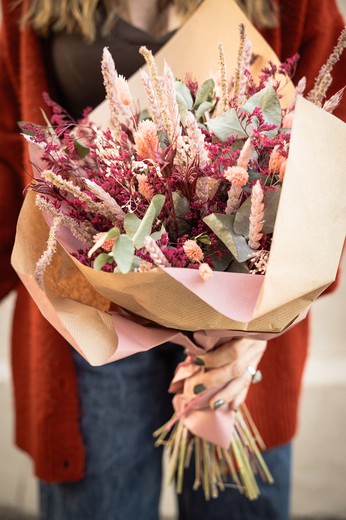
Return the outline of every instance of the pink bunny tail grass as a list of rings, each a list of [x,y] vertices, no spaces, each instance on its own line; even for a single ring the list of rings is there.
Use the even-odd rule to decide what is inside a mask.
[[[339,105],[341,101],[346,87],[344,87],[337,92],[329,99],[324,103],[322,109],[330,113],[333,113],[334,111]]]
[[[148,68],[149,76],[157,103],[157,106],[160,111],[160,117],[164,129],[167,133],[169,137],[172,135],[172,122],[170,117],[168,113],[167,101],[165,93],[165,90],[162,85],[163,81],[162,77],[159,75],[155,60],[151,51],[144,46],[142,46],[139,51],[146,61]]]
[[[253,149],[253,145],[251,141],[251,138],[248,138],[244,144],[237,162],[237,166],[246,170],[247,170],[248,165],[251,155]]]
[[[115,68],[114,61],[108,49],[104,47],[103,54],[101,64],[101,68],[103,79],[104,84],[106,92],[106,98],[108,102],[110,110],[111,116],[111,122],[114,128],[116,135],[119,135],[121,130],[121,124],[118,117],[117,102],[115,95],[115,81],[118,76]]]
[[[142,69],[140,72],[142,83],[144,87],[149,105],[149,110],[153,121],[156,125],[158,130],[159,131],[163,129],[163,125],[161,117],[161,112],[155,92],[151,81],[146,71]]]
[[[180,123],[180,116],[178,104],[176,99],[175,82],[175,78],[172,70],[168,64],[164,62],[163,82],[163,86],[166,94],[166,104],[167,110],[171,123],[168,135],[169,139],[173,142],[175,142],[181,134],[182,131]]]
[[[205,138],[197,123],[197,122],[192,112],[188,111],[186,115],[186,128],[190,150],[193,159],[197,157],[201,170],[205,167],[209,161],[208,152],[205,146]]]
[[[236,185],[232,185],[229,191],[228,192],[228,198],[225,213],[229,215],[233,213],[238,209],[240,202],[241,196],[243,191],[242,187],[240,187]]]
[[[170,263],[169,262],[159,247],[153,239],[149,236],[147,236],[144,241],[144,246],[149,254],[152,260],[157,267],[170,267]]]
[[[249,233],[249,238],[248,245],[253,249],[258,249],[260,245],[260,241],[263,235],[261,232],[263,228],[264,208],[263,198],[264,196],[263,191],[261,185],[258,180],[252,189],[251,200],[250,220]]]
[[[230,190],[228,192],[228,197],[227,204],[225,212],[227,214],[231,214],[237,210],[239,206],[243,189],[248,180],[248,174],[244,167],[240,166],[234,166],[226,169],[224,173],[225,178],[232,183]]]

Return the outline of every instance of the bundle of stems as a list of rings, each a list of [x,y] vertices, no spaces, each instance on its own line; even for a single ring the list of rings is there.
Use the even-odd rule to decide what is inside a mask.
[[[176,482],[176,490],[179,495],[182,491],[183,487],[184,469],[189,467],[194,459],[195,477],[193,488],[195,490],[202,486],[206,500],[218,497],[219,491],[223,491],[228,487],[235,487],[250,500],[255,500],[261,494],[255,477],[259,476],[263,482],[273,484],[273,478],[265,462],[261,453],[265,446],[245,404],[236,411],[234,430],[230,433],[230,445],[228,449],[222,448],[192,434],[184,424],[182,420],[178,420],[174,423],[175,415],[164,425],[154,432],[156,446],[165,446],[168,451],[169,464],[168,469],[168,483]],[[171,429],[172,421],[175,425]]]

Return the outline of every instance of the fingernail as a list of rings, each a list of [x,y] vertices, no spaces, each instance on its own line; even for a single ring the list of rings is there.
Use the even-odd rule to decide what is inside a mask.
[[[195,366],[196,365],[203,366],[205,365],[205,361],[200,357],[196,357],[194,361]]]
[[[193,390],[195,394],[198,394],[206,390],[206,388],[203,384],[199,384],[195,386]]]
[[[215,401],[213,406],[214,410],[218,409],[220,407],[225,404],[225,403],[224,399],[220,399],[216,401]]]

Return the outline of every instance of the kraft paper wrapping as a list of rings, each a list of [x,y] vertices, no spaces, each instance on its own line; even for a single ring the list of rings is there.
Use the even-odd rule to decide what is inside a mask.
[[[190,339],[177,331],[213,331],[217,329],[241,332],[275,334],[286,330],[323,290],[334,281],[345,236],[346,197],[345,192],[343,151],[346,140],[346,124],[303,99],[298,99],[294,121],[289,158],[278,211],[267,274],[263,276],[215,272],[211,280],[204,282],[195,270],[171,268],[145,273],[114,274],[96,271],[81,264],[67,253],[72,251],[67,232],[63,233],[61,241],[65,248],[60,246],[45,276],[45,293],[37,287],[33,277],[35,265],[45,249],[49,228],[41,212],[34,204],[35,193],[28,193],[20,215],[12,260],[14,267],[46,318],[92,365],[101,365],[138,351],[143,351],[165,341],[174,341],[191,346]],[[201,80],[206,79],[212,64],[215,60],[214,53],[219,40],[225,44],[227,64],[231,71],[236,59],[239,21],[245,21],[256,53],[274,60],[272,51],[244,17],[240,10],[229,0],[207,0],[159,54],[159,61],[165,56],[175,73],[192,72]],[[154,322],[165,329],[134,320],[115,306],[119,306],[135,315]],[[103,105],[94,112],[95,119],[106,125],[108,117]],[[138,75],[130,82],[138,87]],[[191,65],[198,66],[198,70],[191,70]],[[291,85],[286,85],[287,90],[291,93]]]

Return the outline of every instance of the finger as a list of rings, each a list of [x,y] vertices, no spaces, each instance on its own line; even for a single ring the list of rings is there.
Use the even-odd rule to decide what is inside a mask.
[[[233,380],[224,387],[220,392],[216,393],[210,401],[209,405],[212,410],[215,410],[219,408],[224,405],[232,403],[232,408],[236,409],[237,404],[240,396],[245,398],[250,385],[250,381],[245,378],[238,378]]]
[[[195,359],[195,364],[209,368],[219,368],[235,361],[243,355],[246,351],[251,350],[255,353],[259,351],[263,353],[266,347],[266,341],[258,340],[253,340],[246,338],[229,341],[220,346],[214,350],[203,355],[199,356]]]
[[[245,401],[250,387],[250,385],[248,385],[236,396],[231,404],[232,409],[237,410],[241,404]]]
[[[185,390],[188,395],[199,393],[204,390],[207,389],[217,388],[223,386],[232,380],[238,378],[243,378],[250,383],[251,381],[251,375],[247,368],[249,366],[256,368],[263,354],[262,349],[253,348],[255,349],[246,351],[242,357],[219,368],[215,368],[188,378],[185,382]]]

